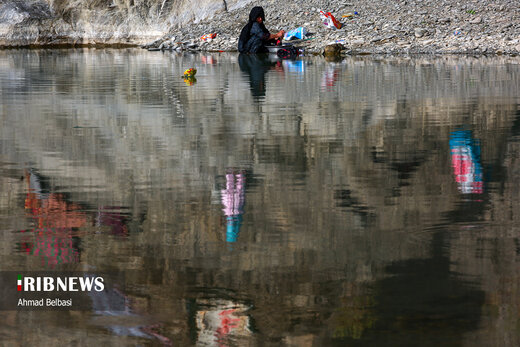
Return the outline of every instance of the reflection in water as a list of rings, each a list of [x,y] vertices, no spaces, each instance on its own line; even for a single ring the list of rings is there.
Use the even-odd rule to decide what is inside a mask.
[[[251,308],[246,305],[223,299],[216,299],[206,300],[200,299],[196,302],[199,309],[196,313],[196,324],[198,332],[197,345],[204,346],[215,346],[224,347],[240,345],[240,341],[251,335],[249,317],[246,312]]]
[[[339,77],[340,71],[339,67],[334,63],[329,63],[323,73],[322,78],[321,85],[322,89],[326,90],[330,90],[334,87],[335,87]]]
[[[0,50],[0,238],[0,256],[4,269],[86,269],[92,272],[116,269],[125,274],[125,287],[118,297],[128,298],[128,312],[115,313],[96,302],[91,313],[15,312],[17,319],[0,314],[0,337],[9,344],[71,345],[85,341],[93,345],[154,345],[163,341],[156,333],[182,347],[195,344],[324,346],[367,345],[400,345],[461,346],[520,345],[520,273],[519,200],[520,159],[519,123],[520,58],[422,57],[350,57],[338,63],[325,62],[321,56],[281,62],[283,69],[266,60],[257,71],[253,58],[227,54],[163,54],[126,50]],[[197,67],[202,78],[193,89],[179,78],[187,66]],[[29,252],[51,249],[42,265],[11,245],[24,243]],[[225,177],[225,184],[210,193],[216,177]],[[461,199],[461,192],[479,193],[476,200]],[[35,167],[25,180],[24,168]],[[116,294],[98,300],[116,300]],[[461,124],[474,132],[458,130]]]
[[[444,257],[438,256],[434,248],[434,256],[430,259],[413,259],[393,264],[387,269],[389,277],[378,282],[378,294],[375,299],[377,303],[376,312],[381,319],[374,325],[377,330],[390,332],[386,337],[380,336],[378,345],[389,340],[398,346],[414,345],[424,336],[428,336],[428,341],[435,341],[435,331],[441,331],[453,341],[459,340],[465,333],[477,329],[479,324],[481,308],[484,301],[484,292],[474,288],[473,284],[462,280],[449,271],[449,261]]]
[[[202,55],[201,58],[201,63],[204,64],[215,65],[217,62],[217,58],[212,55]]]
[[[221,198],[223,206],[224,206],[223,211],[226,218],[226,241],[232,243],[237,241],[238,236],[242,222],[242,216],[244,212],[245,194],[245,173],[242,171],[236,173],[230,172],[226,174],[226,188],[221,191]]]
[[[306,61],[302,59],[284,59],[282,62],[285,71],[286,71],[293,74],[302,76],[305,72],[306,66]]]
[[[25,177],[28,187],[28,192],[25,201],[25,207],[35,221],[37,226],[33,229],[29,231],[29,235],[24,236],[20,245],[21,250],[29,254],[41,257],[43,262],[47,265],[52,267],[59,264],[74,263],[79,262],[79,257],[78,238],[73,235],[74,230],[85,225],[87,221],[85,214],[79,211],[80,207],[75,204],[66,202],[62,194],[49,193],[44,191],[40,177],[31,170],[27,170]]]
[[[193,86],[197,81],[197,79],[193,76],[184,76],[183,79],[186,85],[191,86]]]
[[[127,225],[127,216],[121,213],[122,207],[113,207],[103,206],[98,209],[96,216],[95,221],[96,226],[105,226],[109,227],[112,235],[124,236],[128,236],[129,231]]]
[[[270,59],[269,55],[265,54],[239,54],[238,60],[240,68],[249,78],[250,88],[252,95],[256,98],[264,97],[266,93],[266,83],[265,74],[272,68],[282,69],[281,62],[276,60],[274,61]]]
[[[334,323],[334,328],[333,337],[339,339],[350,338],[354,340],[360,340],[368,329],[372,329],[377,321],[377,317],[374,311],[376,303],[372,290],[359,286],[354,283],[348,285],[348,293],[341,298],[341,303],[331,316]]]
[[[108,290],[106,289],[100,292],[93,291],[89,293],[92,303],[92,309],[94,314],[93,321],[94,325],[101,325],[110,330],[113,334],[123,337],[136,337],[148,339],[154,339],[164,346],[172,346],[171,340],[157,332],[161,326],[155,324],[153,325],[147,324],[146,320],[137,313],[131,307],[131,299],[126,295],[117,289],[113,288]],[[124,310],[119,309],[124,304]]]
[[[41,257],[44,264],[50,268],[60,264],[75,263],[79,262],[80,252],[79,246],[80,240],[78,230],[91,224],[89,215],[83,211],[84,207],[72,202],[67,201],[64,194],[51,192],[45,188],[42,178],[33,169],[25,170],[25,180],[28,186],[28,190],[25,200],[25,208],[35,222],[36,226],[33,230],[21,230],[24,234],[19,245],[19,250],[32,255]],[[128,236],[127,216],[121,213],[122,208],[101,206],[92,219],[97,227],[107,227],[112,235]]]
[[[478,194],[483,193],[483,178],[482,167],[480,161],[480,145],[478,141],[472,138],[472,134],[471,131],[465,130],[451,132],[450,141],[450,145],[452,165],[455,178],[461,192],[465,194],[471,193]]]

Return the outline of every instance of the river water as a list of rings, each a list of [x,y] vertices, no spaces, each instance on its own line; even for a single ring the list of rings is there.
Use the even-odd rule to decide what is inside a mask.
[[[90,310],[0,310],[0,340],[13,345],[90,345],[257,346],[365,346],[386,345],[461,346],[520,345],[520,107],[520,57],[351,57],[339,62],[311,56],[294,61],[223,54],[175,55],[141,50],[0,50],[0,271],[110,272],[124,275],[115,294],[125,299],[125,311],[111,311],[93,299]],[[196,79],[182,79],[184,69],[197,68]]]

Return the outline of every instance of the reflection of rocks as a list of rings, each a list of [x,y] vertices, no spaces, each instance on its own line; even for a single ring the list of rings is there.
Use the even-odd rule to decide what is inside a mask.
[[[265,100],[253,98],[249,77],[239,70],[236,56],[221,54],[216,65],[210,55],[169,56],[137,51],[109,51],[74,51],[59,55],[43,51],[4,52],[0,56],[1,73],[10,72],[2,82],[2,161],[8,164],[0,181],[0,211],[3,216],[24,216],[25,189],[18,170],[29,162],[48,178],[49,184],[105,223],[106,229],[90,223],[78,227],[82,240],[80,265],[127,270],[128,295],[144,313],[156,315],[167,322],[160,333],[185,346],[195,342],[187,324],[213,332],[219,308],[193,309],[204,292],[214,301],[252,304],[246,315],[262,337],[294,344],[331,342],[334,336],[361,340],[380,326],[392,326],[381,312],[393,308],[391,289],[400,290],[406,276],[412,276],[417,285],[402,290],[410,294],[433,265],[433,242],[441,249],[442,271],[434,273],[439,282],[456,287],[458,295],[467,291],[475,300],[464,301],[477,318],[480,302],[486,310],[501,312],[494,321],[480,323],[495,334],[487,337],[497,342],[518,316],[506,305],[518,290],[510,280],[516,278],[516,158],[518,71],[507,57],[496,59],[424,58],[409,60],[355,58],[329,64],[315,57],[304,61],[305,74],[281,69],[265,72]],[[480,200],[463,204],[452,169],[449,135],[463,123],[472,128],[474,138],[480,140],[482,167],[492,173]],[[218,192],[226,187],[226,168],[245,168],[247,204],[235,248],[226,246],[222,206]],[[2,253],[6,266],[35,266],[28,257],[12,252],[12,245],[20,240],[15,233],[2,233]],[[201,77],[194,89],[185,86],[180,76],[187,66],[196,66]],[[17,231],[27,228],[28,220],[8,218],[4,228]],[[414,307],[411,313],[395,320],[414,329],[414,317],[424,313]],[[118,226],[125,221],[142,221],[140,233]],[[89,327],[78,313],[74,325],[64,335]],[[129,206],[123,215],[111,213],[110,206]],[[490,222],[508,226],[505,231],[484,227]],[[424,291],[412,299],[421,304],[429,298]],[[466,330],[464,338],[479,339],[478,333]],[[33,103],[12,103],[23,95]],[[389,269],[397,269],[396,277],[385,277]],[[469,328],[476,329],[475,317],[469,317]],[[29,324],[58,324],[53,319]],[[251,339],[244,328],[239,335],[245,340]],[[459,279],[468,275],[473,285]],[[112,237],[111,231],[128,237]],[[324,332],[323,326],[336,328]],[[442,331],[452,331],[441,324]]]
[[[476,344],[497,345],[507,341],[507,345],[519,345],[520,337],[512,327],[518,326],[520,319],[518,312],[520,305],[518,298],[520,275],[517,264],[520,260],[520,238],[518,230],[519,215],[515,212],[520,201],[517,193],[520,176],[520,165],[518,161],[520,150],[518,140],[520,125],[519,117],[517,113],[510,131],[504,135],[509,140],[501,146],[500,163],[504,171],[495,173],[496,181],[488,182],[489,202],[480,202],[484,205],[483,220],[475,221],[468,218],[469,214],[461,215],[460,222],[451,229],[453,246],[450,254],[453,271],[466,273],[467,277],[479,282],[486,294],[485,302],[482,308],[484,313],[496,318],[494,321],[482,322],[480,331],[468,337],[468,344]]]

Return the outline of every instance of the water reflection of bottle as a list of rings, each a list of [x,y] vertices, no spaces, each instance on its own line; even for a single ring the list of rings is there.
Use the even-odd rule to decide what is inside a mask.
[[[480,146],[478,141],[472,138],[472,131],[462,130],[451,132],[450,141],[450,146],[453,172],[460,191],[465,194],[471,193],[475,194],[479,194],[483,193],[483,178],[482,167],[480,163]]]
[[[221,191],[221,199],[224,206],[223,211],[226,217],[226,242],[236,242],[242,221],[243,208],[245,199],[245,175],[243,171],[238,173],[226,173],[226,189]]]

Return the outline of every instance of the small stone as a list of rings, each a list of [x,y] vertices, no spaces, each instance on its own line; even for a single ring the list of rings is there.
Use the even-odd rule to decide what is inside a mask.
[[[478,24],[482,23],[482,17],[478,16],[480,17],[477,17],[471,20],[470,23],[473,24]]]
[[[426,29],[422,28],[416,28],[414,31],[415,37],[420,38],[428,34],[428,31]]]

